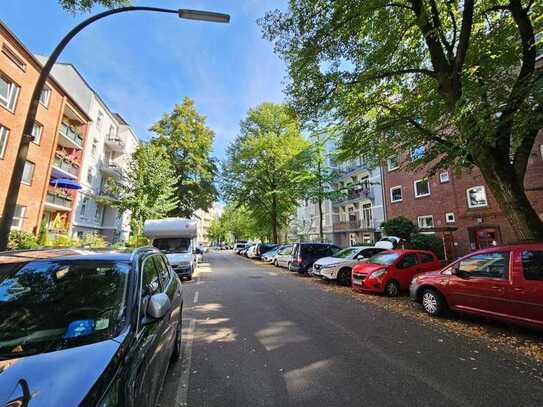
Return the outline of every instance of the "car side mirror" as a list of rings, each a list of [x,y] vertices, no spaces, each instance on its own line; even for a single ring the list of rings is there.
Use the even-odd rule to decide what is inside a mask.
[[[457,266],[452,269],[452,274],[461,278],[467,278],[467,274],[465,271],[461,270],[459,266]]]
[[[361,260],[365,259],[366,258],[362,255],[360,254],[356,256],[356,260],[360,261]]]
[[[158,293],[151,296],[148,303],[146,312],[146,316],[151,320],[158,320],[163,318],[171,308],[171,303],[169,298],[167,294],[163,293]]]

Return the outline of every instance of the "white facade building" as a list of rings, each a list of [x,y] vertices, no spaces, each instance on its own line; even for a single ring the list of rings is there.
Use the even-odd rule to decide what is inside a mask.
[[[195,211],[192,219],[197,222],[197,246],[208,246],[212,243],[208,237],[208,231],[212,221],[221,217],[223,211],[223,207],[219,203],[214,203],[212,207],[208,211],[204,211],[200,209]]]
[[[53,68],[52,75],[70,94],[92,120],[87,133],[87,141],[84,148],[80,179],[81,189],[77,195],[71,225],[71,236],[80,238],[89,233],[102,235],[107,241],[114,243],[127,240],[130,232],[130,213],[121,214],[116,208],[98,203],[99,197],[105,197],[108,193],[104,188],[108,177],[119,177],[126,168],[131,156],[138,146],[139,141],[135,133],[120,115],[112,112],[85,80],[73,65],[60,63]]]

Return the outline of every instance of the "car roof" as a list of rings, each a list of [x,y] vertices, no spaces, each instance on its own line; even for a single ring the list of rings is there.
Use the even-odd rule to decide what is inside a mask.
[[[526,243],[522,243],[506,245],[500,245],[474,251],[468,254],[481,253],[499,251],[511,251],[515,250],[526,249],[543,250],[543,242],[528,242]]]
[[[139,253],[155,252],[160,254],[160,251],[152,247],[143,247],[143,248],[124,250],[102,249],[76,248],[56,248],[28,250],[18,250],[14,251],[0,252],[0,264],[11,263],[24,263],[32,261],[49,260],[61,261],[64,260],[92,260],[126,262],[131,261],[133,257]]]
[[[433,252],[429,250],[413,249],[395,249],[391,250],[387,250],[384,252],[381,253],[396,253],[400,254],[419,253],[425,253],[434,255],[434,253]]]

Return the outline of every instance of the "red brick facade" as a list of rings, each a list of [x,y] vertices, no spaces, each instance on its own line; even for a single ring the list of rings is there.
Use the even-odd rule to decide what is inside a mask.
[[[415,198],[414,181],[425,178],[427,174],[426,168],[415,171],[404,171],[400,168],[390,171],[384,166],[384,192],[388,219],[403,215],[417,223],[420,216],[432,216],[433,227],[427,231],[434,231],[444,238],[448,258],[451,259],[487,245],[494,241],[498,244],[515,242],[515,237],[511,227],[486,184],[478,169],[456,173],[448,170],[448,181],[440,180],[440,173],[429,177],[430,195]],[[529,163],[525,180],[525,189],[539,216],[543,218],[543,131],[535,143]],[[483,185],[486,195],[486,205],[469,208],[467,189]],[[392,203],[391,188],[402,186],[402,201]],[[445,219],[448,213],[455,217],[453,221]],[[408,159],[407,155],[401,158]]]
[[[37,122],[43,126],[39,143],[31,143],[28,154],[27,161],[35,165],[30,183],[22,183],[17,204],[25,208],[23,217],[17,222],[22,230],[37,233],[44,211],[47,192],[50,188],[49,183],[51,175],[52,163],[57,149],[59,128],[67,109],[79,117],[84,135],[88,119],[55,81],[49,79],[47,86],[50,90],[48,101],[45,105],[40,104],[37,116]],[[0,22],[0,75],[8,82],[13,84],[18,88],[16,102],[12,109],[0,104],[0,125],[7,130],[7,138],[3,146],[3,153],[0,164],[0,211],[4,204],[17,151],[21,138],[24,122],[34,85],[38,78],[41,66],[33,56],[5,25]]]

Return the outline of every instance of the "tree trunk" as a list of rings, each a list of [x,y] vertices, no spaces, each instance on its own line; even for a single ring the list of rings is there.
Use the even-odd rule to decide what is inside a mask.
[[[543,222],[539,217],[527,197],[524,188],[524,183],[522,179],[518,179],[515,175],[514,168],[510,165],[503,165],[502,161],[497,159],[495,160],[488,158],[485,164],[479,166],[484,178],[502,210],[510,223],[518,241],[543,241]]]
[[[278,236],[278,232],[277,211],[277,198],[275,193],[273,193],[272,196],[272,204],[271,213],[272,227],[273,243],[277,243],[279,241]]]
[[[318,200],[319,218],[319,229],[320,241],[323,242],[324,242],[323,223],[323,213],[322,206],[323,202],[321,197],[320,196]]]

